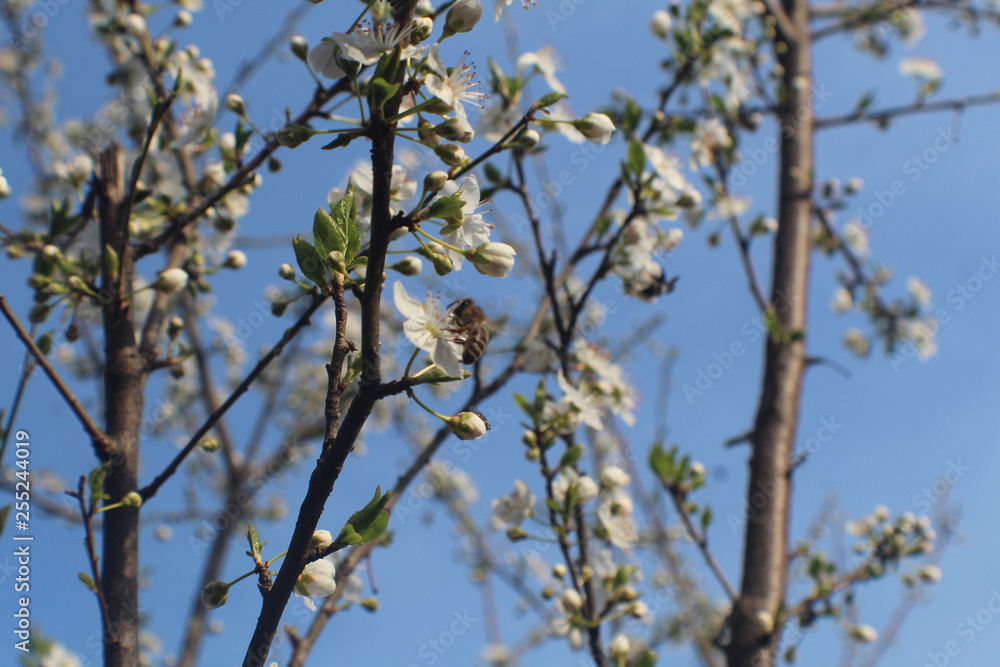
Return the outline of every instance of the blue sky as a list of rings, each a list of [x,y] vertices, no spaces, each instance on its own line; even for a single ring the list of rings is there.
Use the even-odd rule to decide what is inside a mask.
[[[797,472],[793,535],[803,537],[833,495],[845,517],[857,518],[883,503],[894,512],[926,513],[936,483],[950,473],[955,481],[948,499],[962,514],[958,534],[943,560],[944,578],[916,608],[882,665],[922,665],[954,643],[947,665],[987,665],[1000,649],[991,600],[1000,587],[994,559],[1000,545],[995,529],[996,411],[1000,373],[995,332],[1000,322],[1000,280],[996,266],[1000,245],[996,199],[999,107],[903,118],[885,132],[868,125],[824,130],[817,137],[818,179],[861,177],[866,185],[847,212],[867,210],[899,180],[903,188],[869,230],[873,256],[893,268],[900,293],[908,276],[919,275],[934,292],[933,310],[943,312],[938,354],[927,362],[873,356],[860,362],[839,344],[844,329],[865,324],[859,315],[833,316],[829,308],[839,261],[815,257],[809,348],[848,367],[849,379],[824,366],[808,373],[799,442],[803,444],[825,424],[838,424],[836,434]],[[638,425],[626,431],[634,449],[642,451],[655,436],[653,414],[667,412],[669,438],[710,468],[710,485],[700,496],[716,510],[711,542],[730,579],[737,582],[742,542],[722,518],[741,510],[747,450],[721,444],[751,425],[759,384],[762,344],[745,328],[757,316],[731,241],[707,248],[708,225],[687,235],[668,263],[668,273],[681,275],[676,292],[650,308],[628,301],[599,334],[615,340],[653,312],[666,318],[657,342],[677,349],[668,406],[657,405],[660,365],[640,348],[629,369],[643,397]],[[469,665],[484,643],[484,620],[479,594],[456,559],[450,519],[428,500],[418,510],[432,520],[395,520],[396,544],[373,559],[382,607],[376,616],[355,609],[332,622],[316,654],[338,655],[344,664],[421,665]],[[656,62],[665,56],[645,25],[660,2],[543,2],[528,11],[510,7],[523,51],[554,44],[566,67],[560,74],[580,115],[605,103],[618,87],[648,106],[661,81]],[[910,102],[915,84],[896,73],[903,55],[933,55],[947,73],[942,98],[996,90],[1000,41],[991,31],[971,40],[931,18],[926,39],[911,50],[896,45],[883,62],[854,53],[845,39],[831,39],[817,47],[816,85],[830,94],[819,116],[848,112],[864,90],[877,89],[876,108]],[[31,606],[36,626],[95,664],[96,604],[75,578],[85,567],[80,531],[36,514]],[[240,230],[250,238],[304,233],[331,185],[341,185],[354,162],[368,153],[359,143],[341,156],[319,151],[316,141],[282,156],[286,169],[266,180]],[[186,527],[176,525],[174,541],[163,544],[146,532],[142,555],[152,585],[144,594],[151,629],[161,635],[165,654],[175,654],[201,562],[192,555]],[[45,38],[65,70],[58,84],[62,119],[94,113],[106,96],[106,60],[96,43],[80,33],[83,3],[67,3],[51,19]],[[197,43],[215,65],[220,89],[281,21],[288,7],[230,1],[221,16],[209,5],[180,41]],[[76,421],[49,385],[39,378],[31,384],[16,426],[32,433],[32,470],[50,467],[70,483],[94,462]],[[457,441],[445,445],[440,456],[466,470],[480,485],[475,515],[487,518],[490,499],[508,491],[515,476],[537,485],[537,472],[523,459],[517,419],[509,419],[470,457]],[[367,456],[352,459],[327,508],[332,529],[370,496],[374,484],[390,485],[407,459],[406,448],[393,437],[371,438]],[[311,92],[311,81],[296,61],[271,62],[242,90],[254,118],[266,126],[274,110],[299,108]],[[245,317],[291,253],[288,244],[251,252],[247,272],[221,275],[216,287],[225,314]],[[210,615],[226,628],[206,642],[202,664],[237,664],[260,605],[252,584],[234,589],[228,605]],[[617,169],[624,145],[615,141],[559,195],[570,239],[582,229]],[[881,629],[902,591],[890,577],[861,587],[862,621]],[[483,301],[490,316],[534,306],[537,296],[524,285],[482,281]],[[501,27],[484,22],[471,39],[450,46],[468,49],[483,74],[489,54],[511,66]],[[802,665],[834,665],[840,643],[828,621],[802,643]],[[299,29],[311,42],[346,25],[349,13],[330,1],[313,9]],[[745,350],[703,395],[688,402],[681,391],[737,342]],[[755,197],[754,210],[773,215],[775,155],[738,192]],[[17,194],[25,191],[23,149],[0,132],[0,166]],[[28,264],[3,261],[0,285],[20,314],[30,306],[22,288]],[[511,614],[515,597],[496,583],[505,639],[516,642],[529,622]],[[559,644],[529,653],[523,664],[578,664]],[[151,442],[141,478],[148,481],[173,450],[171,443]],[[295,512],[307,470],[302,467],[278,488]],[[248,351],[275,341],[286,322],[268,321],[249,340]],[[442,655],[430,648],[459,619],[472,620]],[[265,530],[272,546],[286,543],[294,521],[290,518]],[[0,355],[3,368],[16,368],[22,353],[8,334]],[[549,173],[571,164],[573,145],[551,150]],[[246,569],[241,541],[231,547],[227,572],[235,576]],[[239,435],[255,412],[252,399],[229,420]],[[0,203],[0,221],[17,227],[16,197]],[[508,392],[480,409],[514,413]],[[914,158],[932,150],[936,161],[925,170],[913,171]],[[950,129],[959,139],[941,151],[934,141]],[[766,128],[745,144],[747,153],[771,137]],[[770,257],[760,243],[755,260],[765,276]],[[692,655],[681,649],[670,664],[695,664]],[[15,383],[0,388],[0,404],[8,405]],[[526,243],[511,226],[499,227],[509,240]],[[179,497],[172,490],[157,500],[162,510]],[[721,591],[700,568],[708,591],[721,599]],[[9,578],[1,584],[5,601],[14,599]],[[494,207],[500,219],[512,204],[501,200]]]

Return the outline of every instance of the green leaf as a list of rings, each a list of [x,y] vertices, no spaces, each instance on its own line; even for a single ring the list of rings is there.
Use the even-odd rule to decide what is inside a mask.
[[[96,594],[97,593],[97,589],[91,577],[87,574],[83,572],[78,572],[78,577],[81,582],[92,592]]]
[[[538,108],[543,109],[553,105],[557,103],[561,100],[568,97],[565,93],[559,92],[550,92],[542,97],[536,104]]]
[[[381,107],[399,91],[400,84],[396,83],[390,84],[384,78],[377,77],[370,80],[368,84],[368,95],[372,107],[381,110]]]
[[[647,158],[644,144],[640,141],[633,141],[629,143],[628,152],[628,166],[632,173],[635,174],[638,180],[641,176],[645,168]]]
[[[700,518],[701,520],[701,526],[703,531],[707,530],[711,523],[713,518],[713,512],[710,507],[706,507],[702,513]]]
[[[362,133],[358,131],[352,131],[350,132],[345,132],[341,133],[331,142],[321,147],[322,150],[330,150],[346,146],[362,135]]]
[[[349,545],[357,545],[361,543],[362,538],[348,522],[342,529],[336,540],[338,542]]]
[[[655,667],[658,657],[655,651],[648,649],[640,655],[634,663],[634,667]]]
[[[70,202],[68,197],[59,200],[54,200],[50,207],[51,216],[50,223],[50,239],[54,241],[60,236],[69,231],[79,220],[78,216],[70,214]]]
[[[245,125],[241,119],[238,119],[235,135],[235,153],[239,155],[249,139],[253,136],[253,130]]]
[[[566,468],[571,467],[576,464],[582,456],[583,452],[583,447],[580,445],[574,445],[565,452],[561,458],[559,465],[560,468]]]
[[[673,459],[673,452],[669,453],[665,451],[661,444],[657,443],[650,451],[649,460],[650,468],[657,476],[661,482],[666,483],[673,479],[675,469]]]
[[[324,209],[319,208],[314,215],[313,228],[313,243],[318,253],[324,258],[332,251],[343,251],[346,245],[345,240],[338,229],[330,215]]]
[[[49,355],[53,348],[55,334],[53,330],[42,335],[36,340],[36,344],[39,349],[45,356]]]
[[[117,281],[120,267],[120,259],[118,253],[112,248],[110,244],[106,244],[104,257],[105,263],[105,268],[109,276],[112,281]]]
[[[622,129],[627,134],[633,132],[638,128],[642,115],[642,109],[631,97],[626,104],[622,118]]]
[[[249,554],[256,559],[260,557],[261,553],[261,548],[262,546],[257,532],[254,526],[250,524],[247,531],[247,538],[250,545],[250,550]]]
[[[347,537],[341,540],[351,544],[363,544],[371,542],[379,538],[387,527],[389,518],[388,513],[384,508],[391,495],[391,490],[382,495],[380,487],[377,487],[372,500],[363,508],[352,515],[341,531],[341,537]],[[359,541],[348,541],[353,539],[356,534]]]
[[[299,268],[305,276],[319,286],[324,286],[327,282],[327,271],[325,258],[319,254],[316,249],[299,235],[293,241],[293,248]]]
[[[356,219],[355,197],[353,182],[349,182],[346,193],[332,208],[333,223],[345,241],[342,250],[344,254],[344,260],[347,265],[351,264],[357,256],[361,244]]]
[[[439,197],[434,200],[427,209],[424,215],[427,218],[439,218],[446,221],[460,214],[465,203],[460,193],[456,193],[445,197]]]
[[[95,505],[97,500],[110,498],[104,492],[104,486],[107,475],[111,468],[111,462],[107,461],[96,468],[88,475],[88,486],[91,506]]]
[[[1,508],[0,509],[0,535],[2,535],[5,529],[6,523],[10,512],[13,506],[9,504]]]
[[[535,413],[532,403],[524,396],[516,392],[513,397],[515,402],[522,411],[529,417],[534,419]]]

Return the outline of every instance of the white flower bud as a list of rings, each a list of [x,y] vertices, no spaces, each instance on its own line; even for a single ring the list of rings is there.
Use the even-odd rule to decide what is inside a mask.
[[[514,263],[515,251],[510,245],[502,243],[488,242],[465,254],[473,263],[479,273],[493,277],[505,278],[509,275]]]
[[[449,180],[447,172],[441,170],[437,170],[427,174],[424,180],[424,187],[429,192],[437,192],[441,190]]]
[[[310,541],[310,548],[316,549],[319,548],[324,548],[332,544],[334,540],[330,531],[324,530],[315,530]]]
[[[229,589],[229,584],[222,581],[213,581],[206,585],[201,594],[201,601],[204,606],[209,609],[213,609],[221,607],[226,603]]]
[[[600,145],[607,144],[610,140],[615,128],[612,120],[606,114],[591,112],[583,118],[573,122],[574,127],[584,135],[588,140]]]
[[[186,10],[182,9],[176,13],[174,20],[174,25],[177,27],[188,27],[193,21],[193,17],[191,13]]]
[[[123,26],[126,32],[133,36],[138,37],[146,33],[148,31],[145,20],[142,15],[133,12],[125,16],[122,20]]]
[[[877,639],[878,635],[876,630],[872,627],[868,625],[859,625],[851,628],[850,631],[850,636],[858,641],[866,643],[874,643]]]
[[[12,191],[8,182],[4,176],[0,175],[0,200],[4,199],[10,196]]]
[[[447,419],[446,423],[450,429],[459,439],[466,440],[474,440],[483,437],[490,427],[484,418],[472,412],[463,412]]]
[[[422,268],[422,261],[419,257],[413,256],[408,256],[403,259],[388,267],[397,271],[405,276],[411,276],[420,275]]]
[[[245,103],[242,97],[237,94],[228,94],[225,99],[225,104],[226,108],[241,117],[245,115]]]
[[[233,249],[229,251],[223,266],[230,269],[236,270],[244,267],[247,263],[247,257],[242,251]]]
[[[457,0],[449,10],[446,16],[445,33],[445,37],[457,33],[469,32],[478,23],[482,16],[483,10],[480,0]]]
[[[581,595],[575,589],[569,589],[562,594],[560,598],[563,608],[570,612],[576,612],[583,608],[583,600]]]
[[[663,10],[657,10],[653,15],[650,21],[650,28],[654,35],[661,39],[665,39],[669,36],[672,25],[672,19],[669,13]]]
[[[168,294],[173,294],[183,289],[188,284],[189,276],[187,272],[183,269],[174,267],[166,270],[160,273],[158,279],[153,283],[153,287],[158,291]]]
[[[290,39],[289,48],[293,55],[304,62],[307,60],[309,48],[307,40],[301,35],[295,35]]]
[[[287,263],[283,263],[279,268],[278,274],[282,279],[290,281],[294,280],[296,275],[294,267]]]

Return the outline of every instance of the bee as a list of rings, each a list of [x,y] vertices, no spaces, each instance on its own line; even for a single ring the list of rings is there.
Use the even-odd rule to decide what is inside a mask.
[[[479,360],[485,351],[489,337],[489,322],[483,310],[469,298],[464,298],[454,303],[450,317],[453,331],[462,335],[455,340],[463,345],[462,362],[466,364],[472,364]]]

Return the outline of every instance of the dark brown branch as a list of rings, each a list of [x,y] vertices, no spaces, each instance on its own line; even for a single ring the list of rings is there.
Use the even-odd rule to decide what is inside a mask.
[[[193,435],[185,446],[159,475],[149,484],[139,491],[145,502],[156,494],[158,490],[179,468],[183,461],[228,410],[250,387],[256,379],[275,358],[280,355],[287,343],[309,323],[311,317],[325,301],[325,297],[314,295],[311,303],[304,313],[290,328],[285,331],[281,339],[255,366],[243,381],[237,386],[226,400]]]
[[[104,460],[108,458],[111,447],[111,441],[108,436],[93,420],[79,401],[41,351],[9,306],[4,296],[0,293],[0,310],[11,325],[17,335],[22,341],[32,356],[42,368],[46,375],[77,417],[92,440],[98,457]]]

